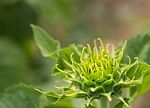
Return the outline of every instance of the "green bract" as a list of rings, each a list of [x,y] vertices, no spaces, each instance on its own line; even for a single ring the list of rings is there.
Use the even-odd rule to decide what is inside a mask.
[[[87,108],[97,108],[93,103],[94,100],[101,100],[101,107],[106,108],[104,100],[111,102],[113,98],[117,98],[120,102],[113,107],[116,108],[127,108],[131,107],[131,103],[138,95],[139,88],[143,85],[143,81],[146,76],[150,73],[150,65],[139,61],[137,57],[132,57],[133,61],[126,55],[124,55],[124,51],[127,43],[125,42],[124,47],[115,50],[110,44],[104,45],[101,39],[95,40],[92,48],[89,44],[85,45],[77,45],[73,44],[68,47],[61,49],[58,42],[53,39],[49,38],[41,38],[45,33],[47,37],[48,36],[45,31],[38,27],[34,26],[33,28],[34,34],[37,40],[38,44],[42,50],[40,51],[51,58],[53,53],[53,57],[56,61],[56,65],[55,65],[53,70],[55,74],[60,75],[67,82],[67,86],[57,87],[61,92],[57,93],[53,91],[47,93],[39,91],[46,95],[49,99],[55,103],[63,99],[78,98],[84,98],[88,101],[85,106]],[[123,57],[127,57],[129,62],[125,62],[127,63],[122,62]],[[51,43],[53,47],[51,48],[48,43]]]

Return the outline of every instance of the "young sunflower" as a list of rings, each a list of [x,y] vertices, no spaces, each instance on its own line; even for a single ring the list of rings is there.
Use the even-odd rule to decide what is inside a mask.
[[[123,64],[122,61],[123,56],[125,47],[126,46],[126,42],[119,52],[118,51],[114,51],[114,49],[111,45],[107,44],[106,46],[104,45],[101,39],[98,39],[94,41],[94,45],[92,49],[88,43],[87,46],[78,46],[74,45],[74,44],[66,48],[60,50],[58,54],[57,62],[54,68],[54,73],[61,75],[69,85],[62,87],[57,87],[62,91],[59,94],[55,92],[51,91],[47,94],[48,98],[56,102],[62,99],[67,98],[84,98],[88,100],[85,106],[87,108],[95,108],[94,104],[91,103],[96,99],[101,100],[101,104],[103,108],[108,107],[106,100],[107,101],[112,101],[112,98],[116,98],[120,100],[122,102],[118,103],[121,104],[127,107],[130,107],[130,101],[131,101],[130,97],[125,97],[123,91],[125,88],[129,88],[137,86],[141,83],[142,79],[142,71],[140,72],[141,74],[135,76],[136,72],[140,70],[138,65],[139,63],[137,57],[134,62],[131,62],[130,57],[129,59],[129,63],[127,64]]]

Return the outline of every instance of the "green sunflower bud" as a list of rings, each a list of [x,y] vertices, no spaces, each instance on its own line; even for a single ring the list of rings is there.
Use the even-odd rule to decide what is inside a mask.
[[[137,57],[133,60],[132,54],[129,55],[132,56],[132,62],[129,56],[123,54],[126,46],[126,41],[123,47],[118,50],[114,50],[113,46],[108,44],[104,45],[101,39],[95,40],[92,48],[89,44],[85,45],[86,46],[81,45],[77,45],[73,44],[68,47],[61,49],[59,42],[49,37],[47,33],[41,28],[36,26],[32,26],[34,33],[35,39],[41,51],[44,56],[53,58],[57,62],[53,70],[55,74],[62,76],[68,85],[62,87],[58,87],[62,92],[58,93],[51,91],[47,93],[37,90],[42,93],[46,95],[51,102],[55,103],[63,99],[82,98],[86,98],[87,102],[85,106],[87,108],[96,108],[96,105],[93,104],[95,100],[101,100],[101,108],[107,108],[109,107],[108,103],[114,98],[118,99],[120,102],[113,107],[116,108],[131,108],[131,103],[137,95],[144,92],[148,90],[147,88],[139,92],[139,88],[143,85],[145,86],[146,82],[149,77],[146,76],[150,74],[150,65],[139,61]],[[125,59],[126,63],[123,62],[122,58],[128,58],[128,64],[126,59]],[[142,48],[146,44],[140,44]],[[146,36],[146,41],[150,37]],[[132,46],[128,43],[128,47]],[[136,47],[136,52],[138,52]]]
[[[105,47],[101,39],[98,39],[94,41],[94,46],[92,49],[88,43],[87,46],[85,46],[79,47],[75,45],[72,45],[59,51],[58,56],[57,63],[54,69],[55,74],[56,73],[60,73],[68,83],[68,91],[72,91],[78,93],[82,92],[85,94],[81,96],[74,96],[77,98],[83,98],[90,100],[92,97],[92,99],[89,104],[90,106],[92,101],[96,99],[101,99],[102,97],[106,97],[111,102],[112,98],[116,98],[120,100],[124,103],[125,106],[130,107],[129,103],[124,100],[123,94],[123,90],[126,88],[137,86],[142,83],[142,71],[140,72],[138,76],[129,74],[136,73],[138,67],[139,69],[139,63],[138,58],[135,58],[135,61],[131,61],[129,57],[129,64],[122,64],[121,60],[122,60],[126,43],[126,41],[124,45],[121,49],[120,52],[115,52],[114,48],[110,45],[108,43]],[[62,90],[62,94],[63,94],[67,91]],[[132,69],[132,73],[130,73],[131,71]],[[86,107],[88,106],[87,104]]]

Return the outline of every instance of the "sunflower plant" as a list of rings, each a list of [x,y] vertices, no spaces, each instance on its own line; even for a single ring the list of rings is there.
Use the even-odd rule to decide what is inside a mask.
[[[56,62],[53,69],[53,73],[62,77],[66,84],[63,86],[56,87],[59,89],[59,92],[53,91],[45,92],[38,90],[40,92],[47,96],[47,97],[51,102],[56,103],[64,99],[82,98],[86,100],[85,108],[97,108],[97,106],[101,108],[112,108],[110,107],[119,108],[132,108],[131,104],[134,99],[138,96],[140,87],[143,83],[143,80],[149,75],[150,71],[150,65],[140,60],[136,57],[132,59],[124,53],[126,46],[127,42],[119,47],[115,48],[111,45],[107,44],[105,45],[101,39],[99,38],[94,41],[93,45],[89,45],[73,44],[67,47],[63,48],[60,47],[60,43],[56,40],[49,36],[44,30],[37,26],[32,25],[33,30],[34,34],[35,40],[41,51],[44,56],[53,58]],[[127,62],[124,62],[123,58],[127,58]],[[115,103],[111,101],[115,101]],[[99,103],[99,105],[96,104]]]

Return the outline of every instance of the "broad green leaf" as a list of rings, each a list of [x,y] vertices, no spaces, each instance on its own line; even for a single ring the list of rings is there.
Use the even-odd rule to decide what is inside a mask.
[[[37,26],[33,25],[31,25],[31,26],[33,30],[33,34],[36,42],[41,51],[42,55],[45,57],[49,57],[56,58],[56,54],[60,47],[60,43],[56,40],[55,40],[51,37],[48,35],[48,33],[41,28]]]
[[[135,93],[135,97],[136,97],[150,90],[150,87],[148,83],[150,83],[150,75],[149,75],[146,74],[149,74],[150,72],[150,65],[147,65],[150,64],[150,35],[145,35],[143,36],[137,36],[129,40],[128,41],[126,46],[124,55],[123,62],[128,63],[128,59],[127,57],[128,55],[131,59],[132,60],[136,57],[138,57],[140,62],[141,61],[148,63],[148,64],[140,63],[140,64],[135,66],[128,71],[127,74],[130,78],[131,77],[135,76],[135,79],[140,78],[143,74],[144,75],[142,76],[148,75],[146,76],[147,77],[143,77],[143,80],[142,85],[135,89],[135,87],[133,87],[131,91],[132,91],[132,93]],[[138,92],[138,93],[133,92],[136,91],[139,88],[140,88]],[[133,73],[133,70],[137,70],[135,71],[134,72],[136,73]]]
[[[149,75],[145,77],[141,86],[140,87],[138,95],[140,95],[144,94],[144,93],[149,91],[150,89],[150,83],[149,85],[150,81],[150,75]]]
[[[132,38],[129,40],[128,41],[125,49],[124,54],[125,55],[123,61],[127,63],[128,62],[128,58],[125,56],[129,56],[131,59],[132,60],[135,58],[133,57],[137,57],[141,60],[149,64],[150,64],[150,35],[146,35],[142,36],[137,36],[133,38]]]
[[[40,104],[39,100],[41,93],[38,92],[34,90],[35,89],[29,86],[22,85],[18,85],[13,87],[12,87],[8,89],[2,94],[0,96],[0,108],[40,108],[39,102]]]
[[[141,86],[140,87],[138,95],[140,95],[144,94],[144,93],[149,91],[150,89],[150,83],[149,85],[150,81],[150,65],[146,64],[142,63],[144,64],[141,64],[141,71],[143,72],[144,76],[143,82]]]

